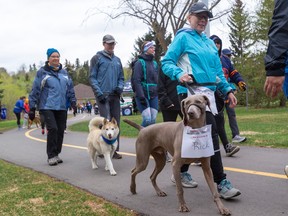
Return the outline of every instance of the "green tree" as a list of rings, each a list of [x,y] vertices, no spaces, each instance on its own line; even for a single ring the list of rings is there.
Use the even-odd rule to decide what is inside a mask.
[[[232,7],[231,13],[228,17],[228,21],[227,25],[228,25],[230,31],[229,35],[229,39],[232,49],[235,54],[233,60],[234,65],[236,69],[240,72],[242,76],[245,80],[248,85],[248,88],[245,93],[240,92],[237,96],[239,100],[239,104],[244,105],[247,100],[249,94],[248,93],[251,89],[250,79],[248,77],[251,73],[251,68],[248,60],[251,56],[251,49],[255,41],[251,39],[253,39],[253,23],[251,17],[245,9],[245,6],[241,0],[236,0]]]
[[[79,69],[77,73],[78,75],[77,74],[77,79],[74,84],[75,85],[79,84],[80,83],[87,85],[89,85],[89,66],[88,61],[85,61],[83,65],[84,66],[80,66],[79,64]]]

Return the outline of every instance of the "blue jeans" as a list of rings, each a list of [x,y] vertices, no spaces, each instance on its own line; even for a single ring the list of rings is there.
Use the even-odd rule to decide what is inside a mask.
[[[142,121],[141,125],[144,127],[148,126],[149,125],[153,124],[156,122],[156,118],[158,113],[158,97],[151,98],[149,101],[146,97],[146,102],[148,106],[145,106],[140,103],[140,99],[137,97],[135,97],[138,110],[141,112],[142,117]]]

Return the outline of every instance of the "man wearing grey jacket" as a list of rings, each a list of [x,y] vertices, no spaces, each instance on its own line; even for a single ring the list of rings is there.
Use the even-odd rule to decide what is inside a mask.
[[[104,50],[97,52],[92,58],[90,62],[90,74],[89,78],[90,84],[94,93],[99,110],[100,116],[106,118],[110,120],[114,117],[120,126],[120,97],[123,90],[124,84],[124,74],[122,64],[120,58],[114,55],[114,50],[116,43],[115,38],[111,35],[105,35],[103,38],[103,42]],[[116,152],[119,151],[119,136],[118,139],[118,146],[113,156],[114,159],[121,159],[123,156]]]

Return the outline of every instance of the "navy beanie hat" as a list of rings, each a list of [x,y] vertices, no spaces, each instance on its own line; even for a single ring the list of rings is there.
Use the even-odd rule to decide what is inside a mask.
[[[52,53],[56,52],[60,55],[59,51],[57,49],[53,48],[49,48],[46,53],[47,54],[47,58],[49,58],[50,57]]]

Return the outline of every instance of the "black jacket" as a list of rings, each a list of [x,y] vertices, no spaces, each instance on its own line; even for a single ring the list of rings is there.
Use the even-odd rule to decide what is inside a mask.
[[[159,106],[161,110],[181,110],[176,87],[177,87],[178,83],[177,79],[173,81],[160,70],[159,72],[158,83],[158,90]],[[172,104],[175,106],[171,106]],[[172,107],[168,108],[170,106]]]
[[[265,63],[266,75],[269,76],[284,76],[284,75],[288,52],[288,0],[275,0],[275,6],[272,19],[272,24],[269,31],[268,35],[269,41],[267,52],[265,58],[264,57]]]
[[[138,60],[135,63],[131,79],[134,93],[135,91],[135,96],[139,98],[153,98],[158,96],[157,92],[158,74],[158,69],[159,69],[158,65],[155,65],[154,58],[154,56],[150,55],[142,54],[138,56],[138,59],[143,59],[145,61],[146,71],[146,81],[144,77],[145,76],[142,63]],[[147,83],[149,85],[143,85],[143,83]]]

